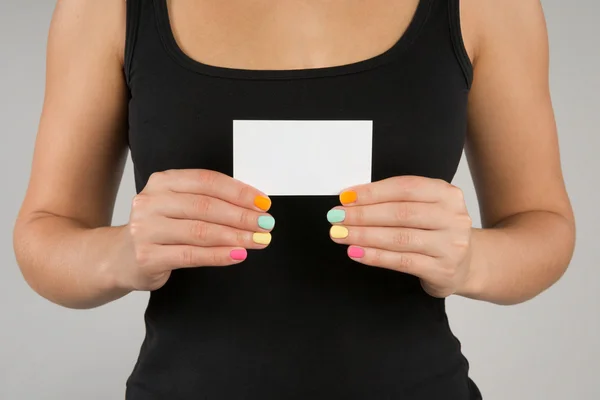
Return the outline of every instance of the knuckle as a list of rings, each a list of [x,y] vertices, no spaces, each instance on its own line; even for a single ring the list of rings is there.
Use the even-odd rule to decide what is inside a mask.
[[[402,177],[398,177],[397,183],[403,188],[409,192],[415,190],[421,185],[422,179],[421,177],[413,176],[400,176]]]
[[[399,257],[398,264],[401,269],[406,270],[411,270],[412,266],[413,266],[414,260],[410,257],[406,255],[402,254]]]
[[[360,193],[359,194],[359,198],[361,199],[361,202],[368,203],[373,200],[376,196],[377,194],[377,189],[373,186],[377,186],[376,185],[370,184],[366,184],[364,185],[358,186],[355,190]]]
[[[135,260],[137,265],[143,268],[147,266],[150,259],[150,252],[146,247],[140,246],[135,249]]]
[[[179,257],[178,264],[182,266],[186,266],[193,265],[194,258],[192,250],[189,246],[185,248],[181,249],[178,254],[178,259]]]
[[[394,214],[396,221],[400,222],[404,222],[410,219],[414,214],[414,209],[406,202],[402,202],[404,203],[397,203],[397,206],[395,207]]]
[[[463,191],[459,187],[449,184],[450,190],[455,201],[461,202],[464,201],[464,195]]]
[[[445,280],[449,281],[453,281],[456,277],[457,273],[456,268],[452,267],[453,266],[449,266],[444,269],[443,269],[442,273]]]
[[[142,210],[146,205],[150,197],[145,194],[141,193],[133,197],[131,206],[132,210],[133,211],[137,213],[138,212]]]
[[[376,266],[377,265],[382,265],[383,261],[384,254],[383,251],[379,249],[375,249],[373,252],[373,260]]]
[[[406,184],[410,186],[417,186],[421,183],[423,178],[418,176],[411,175],[409,176],[405,176],[403,180],[404,182],[404,184]]]
[[[470,229],[472,227],[473,223],[472,218],[467,214],[463,214],[460,218],[460,226],[466,229]]]
[[[212,171],[208,170],[199,170],[198,173],[197,178],[201,185],[205,187],[213,187],[217,178],[217,174]]]
[[[439,178],[435,178],[434,177],[433,182],[440,186],[445,187],[453,186],[451,183],[443,179]]]
[[[212,207],[212,203],[209,198],[202,196],[195,196],[192,201],[192,207],[195,213],[201,217],[205,217],[209,215]]]
[[[246,233],[240,230],[236,230],[235,235],[235,242],[236,246],[240,246],[243,247],[243,246],[246,242]]]
[[[250,187],[246,186],[247,185],[242,185],[237,194],[237,200],[238,202],[243,203],[250,195]]]
[[[469,247],[470,243],[469,239],[465,237],[462,237],[455,239],[453,242],[454,247],[461,249],[466,249]]]
[[[243,210],[241,210],[239,216],[239,223],[240,227],[243,227],[250,226],[251,216],[249,211]]]
[[[154,173],[149,177],[148,184],[150,187],[159,186],[168,178],[166,177],[168,173],[167,171],[159,171]]]
[[[348,235],[345,239],[352,241],[354,243],[365,243],[369,241],[369,231],[363,227],[354,227],[351,232],[349,231]]]
[[[352,209],[345,212],[351,211],[354,221],[356,224],[361,225],[364,223],[365,219],[365,214],[364,207],[356,207]]]
[[[394,234],[392,238],[393,242],[396,246],[403,247],[411,245],[413,242],[413,235],[407,231],[403,230],[401,230]]]
[[[142,224],[138,221],[137,220],[129,223],[128,227],[130,236],[133,238],[138,238],[141,234],[143,227],[142,229]]]
[[[209,235],[209,229],[208,224],[205,223],[201,221],[194,221],[191,225],[191,233],[194,237],[203,242],[206,241]]]
[[[223,265],[223,257],[216,251],[210,251],[209,259],[212,266],[218,266]]]

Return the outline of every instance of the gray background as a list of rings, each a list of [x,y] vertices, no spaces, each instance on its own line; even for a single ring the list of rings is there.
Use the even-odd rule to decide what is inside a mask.
[[[576,253],[569,271],[558,284],[534,300],[518,306],[503,307],[456,298],[447,301],[453,331],[460,338],[471,365],[472,376],[481,388],[486,400],[531,400],[600,399],[600,310],[598,298],[600,291],[600,247],[598,231],[600,224],[600,191],[598,184],[600,137],[600,57],[598,43],[600,36],[600,3],[594,0],[563,1],[545,0],[543,4],[548,22],[551,46],[551,85],[559,131],[565,176],[578,221],[578,237]],[[60,308],[35,295],[22,278],[15,262],[12,247],[12,226],[26,188],[35,136],[43,98],[46,37],[54,1],[4,0],[0,2],[0,292],[0,399],[13,400],[123,399],[125,381],[133,366],[144,334],[142,317],[148,294],[138,293],[95,310],[77,311]],[[115,212],[115,224],[126,223],[134,189],[132,171],[129,163]],[[477,224],[477,202],[464,160],[455,182],[465,190],[469,208]]]

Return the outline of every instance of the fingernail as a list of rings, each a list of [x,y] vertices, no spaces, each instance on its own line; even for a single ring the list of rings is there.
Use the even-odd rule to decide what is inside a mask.
[[[357,198],[357,193],[354,191],[345,191],[341,193],[339,197],[342,204],[348,204],[356,202]]]
[[[271,216],[259,216],[258,220],[258,224],[260,228],[267,230],[273,229],[273,228],[275,224],[275,219]]]
[[[358,247],[354,246],[350,246],[348,249],[348,256],[352,258],[360,258],[364,257],[365,252],[363,248]]]
[[[271,233],[266,233],[258,232],[253,234],[253,241],[258,244],[264,245],[268,245],[271,241]]]
[[[331,227],[330,232],[331,237],[335,239],[343,239],[347,237],[349,233],[347,228],[342,226],[336,225]]]
[[[235,249],[230,252],[230,257],[234,260],[238,261],[242,261],[246,259],[247,257],[247,250],[245,249]]]
[[[268,197],[264,196],[256,196],[254,200],[254,204],[260,209],[264,211],[267,211],[271,206],[271,201]]]
[[[344,221],[345,217],[345,210],[337,209],[333,209],[328,211],[327,216],[327,220],[331,223],[338,223]]]

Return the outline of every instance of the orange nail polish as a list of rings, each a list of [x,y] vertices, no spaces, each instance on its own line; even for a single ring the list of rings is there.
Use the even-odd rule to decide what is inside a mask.
[[[264,211],[267,211],[271,206],[271,201],[268,197],[262,196],[256,196],[254,200],[254,204],[259,208]]]
[[[354,191],[345,191],[341,193],[339,197],[342,204],[348,204],[356,202],[357,198],[357,193]]]

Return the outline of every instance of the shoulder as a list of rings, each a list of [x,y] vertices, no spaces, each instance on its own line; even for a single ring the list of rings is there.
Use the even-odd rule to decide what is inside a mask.
[[[108,52],[122,60],[125,46],[126,14],[126,0],[57,0],[51,23],[49,46],[52,45],[53,40],[71,48],[84,49],[97,49],[103,53]]]
[[[542,44],[546,42],[546,26],[542,6],[540,0],[460,0],[461,6],[461,23],[465,45],[471,59],[475,62],[487,52],[494,51],[499,48],[517,46],[515,50],[529,46],[533,43]]]

